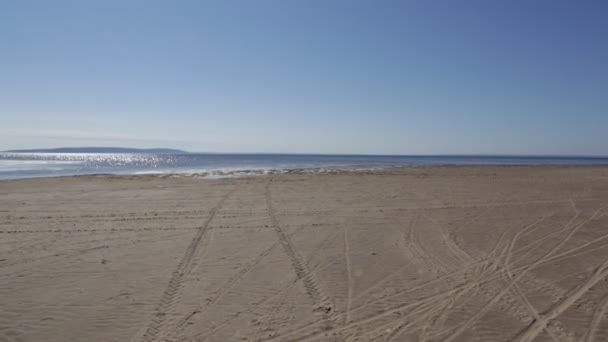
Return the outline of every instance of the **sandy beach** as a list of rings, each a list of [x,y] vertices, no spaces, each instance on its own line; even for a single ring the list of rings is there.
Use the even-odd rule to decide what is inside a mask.
[[[0,181],[0,341],[502,341],[607,341],[608,337],[608,167],[492,167],[428,167],[391,169],[382,171],[315,174],[300,173],[214,180],[189,177],[128,176],[86,176]]]

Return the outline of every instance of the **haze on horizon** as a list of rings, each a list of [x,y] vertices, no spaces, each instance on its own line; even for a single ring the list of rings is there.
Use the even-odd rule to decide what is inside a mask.
[[[123,146],[141,148],[164,147],[191,151],[384,154],[529,154],[608,155],[608,19],[608,2],[602,1],[317,1],[75,1],[5,1],[0,4],[0,150],[72,146]]]

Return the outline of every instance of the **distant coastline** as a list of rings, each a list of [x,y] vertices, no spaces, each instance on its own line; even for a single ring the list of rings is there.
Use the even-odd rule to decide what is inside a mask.
[[[176,154],[189,153],[183,150],[164,148],[158,148],[142,149],[136,148],[114,147],[60,147],[62,148],[38,149],[26,149],[8,150],[3,152],[18,153],[139,153],[162,154]]]

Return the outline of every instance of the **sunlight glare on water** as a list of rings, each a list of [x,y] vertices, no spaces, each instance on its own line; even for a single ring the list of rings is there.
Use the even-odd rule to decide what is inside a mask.
[[[0,153],[0,179],[91,174],[163,174],[174,173],[200,175],[210,177],[256,175],[295,169],[323,170],[323,168],[348,168],[352,170],[365,170],[395,166],[448,165],[523,165],[566,164],[573,165],[608,164],[608,158],[594,157],[540,157],[518,156],[383,156],[361,155],[316,155],[294,154],[212,154],[190,153],[177,154],[97,153]]]

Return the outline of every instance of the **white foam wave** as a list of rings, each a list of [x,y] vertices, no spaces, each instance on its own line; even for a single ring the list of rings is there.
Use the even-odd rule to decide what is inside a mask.
[[[387,167],[376,167],[344,166],[342,167],[326,167],[322,168],[318,167],[300,168],[226,168],[204,169],[186,169],[155,170],[137,171],[130,173],[136,175],[156,175],[170,177],[197,177],[209,179],[215,179],[241,177],[291,173],[299,173],[303,174],[316,173],[332,173],[355,172],[360,172],[379,171]]]

